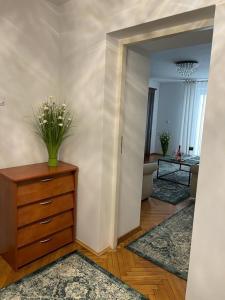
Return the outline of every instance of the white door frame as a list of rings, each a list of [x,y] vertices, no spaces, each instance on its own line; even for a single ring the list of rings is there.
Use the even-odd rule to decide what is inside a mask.
[[[209,7],[211,8],[201,9],[179,15],[175,15],[171,17],[151,22],[151,24],[147,23],[138,30],[139,25],[134,27],[133,29],[124,30],[124,36],[122,31],[117,32],[109,33],[107,38],[110,42],[110,45],[114,44],[114,53],[106,58],[106,63],[109,60],[116,61],[117,63],[114,82],[116,90],[114,100],[116,104],[115,115],[115,126],[113,135],[115,136],[113,152],[113,171],[112,194],[112,202],[110,212],[111,217],[110,230],[110,247],[114,249],[117,245],[118,235],[117,237],[118,218],[119,214],[118,212],[119,206],[121,162],[121,140],[123,133],[123,117],[124,99],[125,83],[127,46],[147,40],[163,38],[181,33],[198,30],[202,30],[213,27],[214,19],[214,6]]]

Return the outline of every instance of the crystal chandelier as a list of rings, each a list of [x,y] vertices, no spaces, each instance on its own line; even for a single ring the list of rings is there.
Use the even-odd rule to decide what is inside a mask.
[[[183,61],[179,61],[175,62],[176,68],[177,68],[177,72],[183,77],[186,78],[190,78],[190,77],[197,69],[199,65],[198,61],[190,60],[187,60]]]

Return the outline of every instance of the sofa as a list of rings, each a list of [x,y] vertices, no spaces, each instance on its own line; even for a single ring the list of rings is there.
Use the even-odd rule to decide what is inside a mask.
[[[191,180],[190,187],[191,193],[191,197],[196,198],[197,183],[198,179],[199,165],[195,165],[191,167]]]
[[[143,176],[142,193],[142,200],[149,198],[151,196],[153,189],[153,175],[154,171],[156,171],[158,167],[158,164],[156,163],[145,163],[143,167]]]

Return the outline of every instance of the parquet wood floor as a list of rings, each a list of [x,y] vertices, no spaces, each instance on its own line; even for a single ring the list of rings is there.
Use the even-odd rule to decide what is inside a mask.
[[[77,249],[94,261],[121,279],[129,285],[147,296],[152,300],[181,300],[185,299],[186,282],[152,263],[138,256],[124,248],[125,245],[156,225],[160,223],[174,213],[189,204],[190,200],[187,200],[176,206],[171,205],[155,199],[150,199],[142,202],[141,219],[141,231],[131,236],[121,243],[120,243],[115,251],[109,251],[101,256],[97,256],[77,244],[67,246],[60,250],[25,267],[18,272],[14,272],[4,260],[0,256],[0,287],[6,286],[8,284],[17,280],[39,268],[55,260],[60,256]]]

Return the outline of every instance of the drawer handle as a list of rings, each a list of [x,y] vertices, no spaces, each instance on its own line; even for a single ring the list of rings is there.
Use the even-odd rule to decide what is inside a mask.
[[[46,182],[50,181],[54,179],[53,177],[50,178],[42,179],[41,182]]]
[[[41,244],[46,243],[52,240],[52,238],[47,238],[49,239],[41,240],[40,242]]]
[[[47,205],[52,203],[52,200],[47,201],[41,202],[40,201],[40,205]]]
[[[48,220],[41,221],[40,224],[47,224],[53,221],[51,220],[53,219],[46,219]]]

